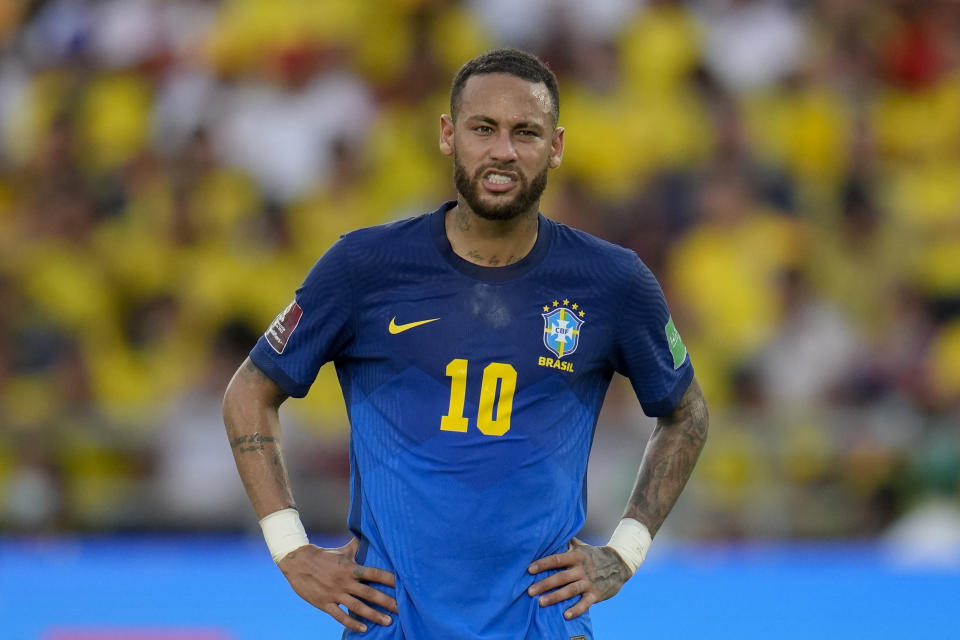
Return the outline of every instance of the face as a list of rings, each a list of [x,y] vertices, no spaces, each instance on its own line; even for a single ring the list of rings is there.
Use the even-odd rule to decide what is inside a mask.
[[[493,220],[508,220],[524,214],[535,214],[547,180],[547,170],[560,166],[563,147],[563,129],[554,126],[551,98],[546,86],[541,83],[535,84],[508,74],[495,73],[470,76],[462,90],[456,122],[446,115],[442,116],[440,147],[443,154],[454,157],[454,182],[459,194],[470,209],[480,217]]]

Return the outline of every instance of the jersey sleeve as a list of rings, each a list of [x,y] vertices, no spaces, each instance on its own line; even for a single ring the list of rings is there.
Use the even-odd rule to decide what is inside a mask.
[[[354,336],[352,290],[349,279],[350,269],[346,240],[342,237],[317,261],[296,293],[294,299],[276,318],[250,352],[250,359],[287,394],[293,397],[305,397],[322,364],[335,359],[350,342]]]
[[[685,347],[675,327],[661,288],[652,272],[637,257],[634,271],[627,284],[616,333],[614,369],[630,380],[645,414],[653,417],[665,415],[674,410],[693,378],[693,368]]]

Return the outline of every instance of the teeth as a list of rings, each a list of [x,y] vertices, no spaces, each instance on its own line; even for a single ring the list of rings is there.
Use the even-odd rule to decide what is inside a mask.
[[[511,177],[498,174],[490,174],[487,178],[488,181],[495,184],[507,184],[513,181]]]

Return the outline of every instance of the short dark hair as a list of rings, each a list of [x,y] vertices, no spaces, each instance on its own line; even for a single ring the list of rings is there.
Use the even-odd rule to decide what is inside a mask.
[[[534,55],[525,51],[513,48],[501,48],[488,51],[466,62],[459,70],[453,80],[450,97],[451,115],[455,120],[462,91],[469,77],[475,75],[495,73],[505,73],[533,83],[543,83],[549,91],[552,103],[552,110],[555,123],[559,121],[559,94],[557,78],[544,62]]]

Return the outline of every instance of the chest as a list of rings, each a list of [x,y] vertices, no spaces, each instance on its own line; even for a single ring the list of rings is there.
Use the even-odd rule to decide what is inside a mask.
[[[571,377],[606,366],[616,327],[616,305],[588,282],[556,282],[532,279],[517,283],[436,282],[426,286],[422,283],[396,283],[367,296],[358,307],[357,334],[361,337],[354,350],[355,357],[381,359],[395,367],[413,366],[443,375],[452,361],[466,361],[482,368],[496,362],[509,366],[533,382],[547,374]]]

